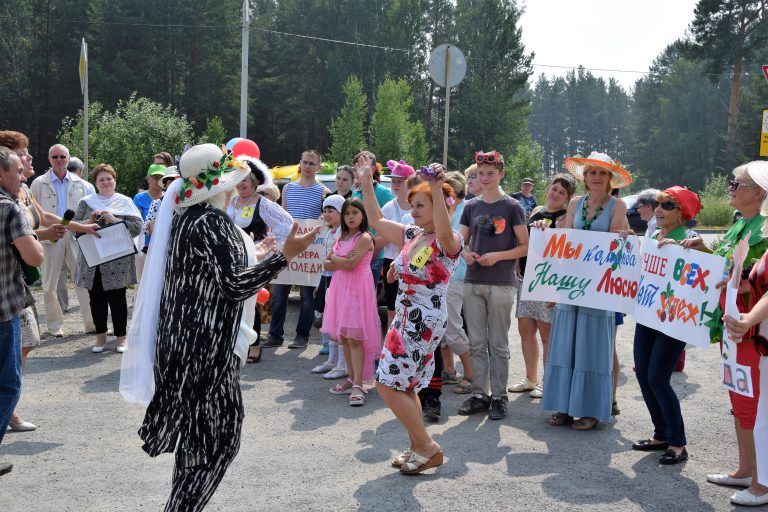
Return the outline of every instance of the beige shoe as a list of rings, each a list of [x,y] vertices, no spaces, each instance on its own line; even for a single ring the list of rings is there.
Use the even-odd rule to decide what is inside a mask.
[[[543,381],[539,381],[541,382],[537,383],[533,390],[531,390],[529,396],[532,398],[538,399],[542,398],[543,394]]]
[[[519,393],[532,390],[536,387],[536,383],[528,381],[526,377],[519,382],[508,388],[508,391],[514,393]]]

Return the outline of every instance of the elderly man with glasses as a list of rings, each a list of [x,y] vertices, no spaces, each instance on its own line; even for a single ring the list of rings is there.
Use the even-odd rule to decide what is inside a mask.
[[[68,171],[67,166],[70,160],[69,150],[61,144],[55,144],[49,150],[49,160],[51,167],[48,171],[33,182],[30,189],[34,197],[43,210],[62,217],[67,209],[76,210],[81,199],[95,192],[94,187],[75,174]],[[64,262],[73,276],[77,262],[77,250],[74,239],[68,234],[58,242],[43,241],[45,256],[42,269],[45,313],[49,332],[56,337],[63,337],[63,313],[57,295],[57,285]],[[95,329],[91,314],[87,289],[76,288],[76,291],[86,333]]]

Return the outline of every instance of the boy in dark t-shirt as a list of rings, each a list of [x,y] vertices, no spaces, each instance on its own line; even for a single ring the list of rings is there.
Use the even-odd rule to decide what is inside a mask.
[[[465,249],[462,254],[468,265],[465,281],[463,305],[468,331],[474,373],[473,394],[458,410],[459,414],[466,415],[488,410],[490,419],[506,418],[508,366],[509,355],[508,336],[515,297],[517,259],[527,255],[528,236],[525,213],[519,201],[505,194],[499,185],[504,175],[503,157],[496,151],[485,153],[479,151],[474,155],[478,165],[477,176],[483,195],[467,202],[460,221],[462,235],[465,241]],[[486,386],[490,376],[490,395]]]

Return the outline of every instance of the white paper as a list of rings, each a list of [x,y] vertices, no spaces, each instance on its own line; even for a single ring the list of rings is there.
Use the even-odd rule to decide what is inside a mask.
[[[753,386],[751,368],[737,363],[738,341],[732,337],[726,326],[723,333],[722,366],[722,381],[725,388],[735,393],[753,398]],[[737,306],[738,289],[740,284],[744,260],[749,249],[748,238],[744,237],[738,244],[733,253],[734,268],[726,290],[725,315],[737,319],[741,317]]]
[[[99,230],[100,238],[94,237],[93,243],[101,259],[108,259],[114,255],[121,254],[128,250],[132,250],[133,244],[131,236],[124,224],[119,224]]]

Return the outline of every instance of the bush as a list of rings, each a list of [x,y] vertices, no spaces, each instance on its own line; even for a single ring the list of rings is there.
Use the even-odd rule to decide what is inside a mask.
[[[733,216],[733,210],[728,204],[729,193],[727,180],[726,176],[713,174],[706,179],[704,190],[700,193],[700,197],[703,207],[697,218],[699,226],[716,227],[725,227],[731,225]]]

